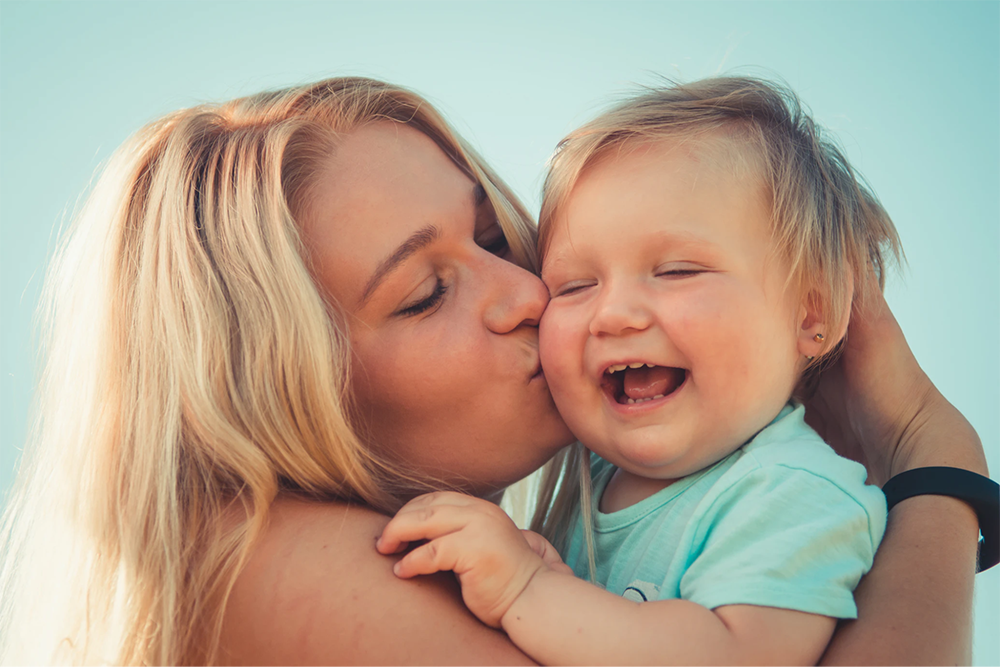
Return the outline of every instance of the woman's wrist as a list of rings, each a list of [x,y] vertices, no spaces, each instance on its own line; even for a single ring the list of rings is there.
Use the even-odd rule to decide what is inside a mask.
[[[982,532],[982,539],[978,540],[979,546],[978,571],[983,571],[996,565],[1000,559],[1000,535],[997,530],[1000,523],[1000,488],[997,483],[987,477],[962,468],[937,466],[910,469],[891,478],[883,487],[889,511],[905,500],[921,496],[935,496],[953,498],[964,503],[976,513],[978,533]]]
[[[888,461],[888,469],[883,472],[882,483],[899,474],[913,469],[939,466],[965,469],[984,476],[989,476],[984,450],[980,438],[966,418],[930,384],[921,405],[907,425],[892,456]]]

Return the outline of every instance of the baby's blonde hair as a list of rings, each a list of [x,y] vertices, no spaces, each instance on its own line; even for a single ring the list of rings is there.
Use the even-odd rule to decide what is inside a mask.
[[[431,138],[490,198],[517,261],[534,270],[535,228],[520,202],[424,99],[402,88],[363,78],[341,78],[175,112],[142,128],[112,156],[51,265],[43,299],[45,366],[38,393],[38,417],[4,515],[0,540],[0,657],[5,662],[194,664],[216,661],[225,603],[281,488],[316,499],[354,499],[392,513],[407,496],[457,482],[419,478],[366,446],[350,415],[348,327],[336,304],[314,284],[295,218],[308,205],[316,177],[343,135],[371,121],[408,124]]]
[[[902,251],[895,227],[880,203],[835,144],[804,110],[796,95],[784,86],[749,77],[716,77],[683,84],[649,88],[621,102],[566,137],[557,148],[547,174],[539,223],[539,252],[543,258],[552,236],[553,224],[585,170],[613,152],[635,144],[670,139],[723,143],[738,160],[741,173],[760,180],[769,199],[774,249],[786,255],[790,268],[788,286],[812,297],[812,303],[829,329],[821,351],[805,371],[813,375],[833,359],[851,313],[852,301],[863,302],[883,288],[887,265],[901,260]],[[569,517],[577,505],[576,483],[559,483],[588,475],[586,452],[578,445],[576,450],[566,452],[548,468],[532,527],[562,545]],[[583,513],[589,514],[589,502],[584,502]]]

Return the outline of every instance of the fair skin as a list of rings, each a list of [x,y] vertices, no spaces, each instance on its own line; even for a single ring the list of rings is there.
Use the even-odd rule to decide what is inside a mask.
[[[599,501],[602,512],[616,512],[729,455],[769,423],[788,400],[808,357],[820,352],[814,336],[826,327],[796,291],[787,288],[788,264],[774,249],[769,234],[769,212],[762,182],[739,174],[718,143],[663,140],[624,146],[585,170],[555,221],[541,274],[552,296],[540,328],[542,357],[552,394],[566,422],[588,448],[619,467]],[[835,619],[791,610],[749,605],[725,605],[710,610],[685,600],[658,600],[639,604],[580,581],[545,557],[547,549],[532,548],[504,515],[482,500],[440,493],[410,502],[385,529],[378,549],[392,554],[414,540],[432,540],[408,553],[395,567],[402,578],[451,568],[458,575],[467,605],[486,624],[503,628],[517,645],[543,664],[814,664],[834,632]]]
[[[274,502],[268,523],[233,590],[225,612],[220,662],[232,664],[526,664],[532,662],[501,633],[484,625],[468,612],[450,574],[401,581],[391,570],[398,557],[379,557],[372,547],[389,518],[358,504],[306,502],[283,494]],[[861,620],[839,629],[827,650],[825,662],[858,663],[868,661],[949,663],[968,659],[976,523],[974,514],[962,503],[945,498],[927,497],[905,501],[890,514],[889,528],[873,569],[857,591]],[[836,385],[822,388],[815,415],[828,421],[824,434],[846,452],[865,455],[879,477],[922,465],[957,465],[985,473],[981,444],[962,416],[936,391],[913,359],[885,303],[871,317],[856,319]],[[408,454],[414,466],[456,465],[488,491],[501,484],[493,479],[498,456],[489,449],[506,447],[510,469],[502,477],[525,474],[536,466],[540,441],[556,449],[570,439],[550,401],[537,423],[551,426],[550,440],[533,439],[522,449],[514,436],[536,429],[518,410],[532,410],[535,399],[502,415],[478,403],[485,415],[457,406],[457,398],[426,392],[427,408],[409,413],[410,424],[397,424],[398,433],[423,434]],[[502,266],[472,250],[471,258],[478,261],[470,309],[449,311],[456,327],[483,332],[477,353],[516,359],[526,341],[537,342],[535,326],[548,298],[538,278],[512,265]],[[371,172],[370,207],[383,206],[385,193],[395,192],[397,228],[383,222],[379,232],[393,249],[427,224],[411,216],[406,197],[441,179],[472,188],[472,183],[433,145],[411,132],[393,133],[412,168],[394,169],[392,142],[372,142],[367,146],[370,159],[383,158],[383,169]],[[385,257],[385,249],[363,255],[335,234],[318,237],[310,219],[300,220],[321,288],[337,291],[323,276],[339,262],[364,260],[364,283]],[[472,209],[466,187],[442,192],[430,217],[440,221],[456,219],[449,212]],[[521,311],[523,324],[497,334],[487,327],[488,315]],[[466,416],[469,432],[445,443],[435,429],[456,416]],[[475,383],[504,389],[508,371],[500,364],[487,367]],[[352,172],[350,155],[340,150],[322,187]],[[451,351],[427,341],[424,345],[446,361]],[[492,289],[496,279],[503,278],[512,299]],[[470,441],[487,450],[481,460],[468,452]],[[460,242],[455,260],[470,259],[469,248]],[[442,379],[450,365],[434,367]],[[398,297],[401,305],[415,286]],[[419,188],[412,180],[425,174]]]
[[[620,469],[604,497],[603,511],[614,511],[640,500],[630,490],[628,499],[619,498],[619,489],[640,487],[647,494],[725,457],[767,425],[786,403],[809,356],[817,355],[821,346],[813,337],[827,329],[796,290],[786,287],[788,265],[769,240],[769,212],[763,184],[736,172],[723,147],[702,142],[662,141],[644,144],[628,144],[586,170],[554,225],[541,274],[552,296],[539,332],[543,361],[554,399],[569,427],[584,444]]]
[[[476,187],[428,137],[406,126],[378,122],[359,129],[344,140],[330,160],[303,218],[302,230],[309,243],[320,286],[344,309],[353,353],[352,388],[361,421],[371,428],[367,438],[390,456],[413,466],[413,473],[434,478],[463,479],[463,489],[480,496],[500,490],[538,467],[571,437],[553,407],[538,356],[537,326],[548,297],[537,281],[524,281],[523,271],[505,258],[508,252],[496,217]],[[507,422],[512,414],[520,416],[501,439],[481,433],[479,422]]]

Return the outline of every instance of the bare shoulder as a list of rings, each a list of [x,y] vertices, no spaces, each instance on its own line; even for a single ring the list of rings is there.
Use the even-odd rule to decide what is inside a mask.
[[[463,607],[457,582],[448,574],[405,581],[394,577],[391,568],[396,558],[379,555],[373,545],[389,518],[362,506],[339,503],[318,503],[280,497],[273,505],[269,524],[232,592],[224,619],[221,661],[236,664],[531,664],[502,634],[483,625]]]

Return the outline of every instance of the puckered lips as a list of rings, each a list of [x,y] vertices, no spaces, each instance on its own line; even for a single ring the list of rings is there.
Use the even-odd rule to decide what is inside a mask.
[[[675,392],[686,380],[688,370],[681,368],[660,366],[645,362],[634,361],[629,363],[613,364],[607,367],[602,375],[601,382],[602,389],[612,402],[622,405],[640,404],[663,398]]]

